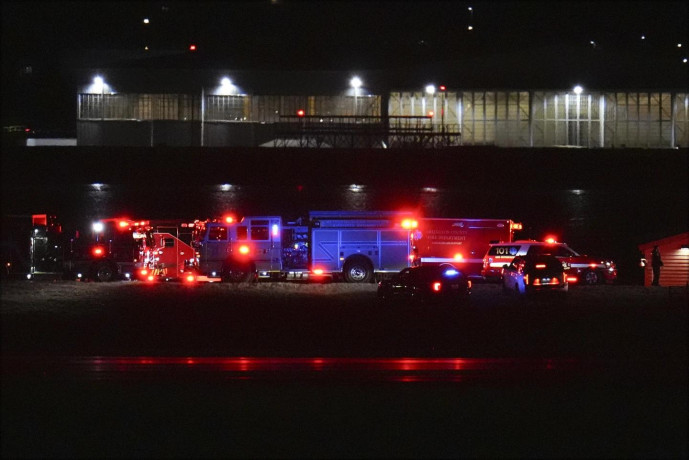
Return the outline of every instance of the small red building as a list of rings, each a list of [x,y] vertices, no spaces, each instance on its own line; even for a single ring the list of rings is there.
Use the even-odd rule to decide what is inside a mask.
[[[644,272],[644,286],[650,286],[652,281],[651,252],[654,246],[658,246],[663,264],[660,275],[660,286],[689,286],[689,232],[679,234],[639,245],[638,247],[646,261]]]

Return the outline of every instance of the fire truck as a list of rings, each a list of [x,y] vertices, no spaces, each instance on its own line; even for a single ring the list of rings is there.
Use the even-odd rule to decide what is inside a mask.
[[[240,282],[255,279],[290,280],[302,280],[327,278],[336,279],[343,278],[346,282],[363,283],[397,272],[408,266],[411,249],[411,232],[416,222],[411,214],[406,212],[370,211],[311,211],[306,219],[286,223],[280,216],[246,216],[239,220],[233,217],[180,224],[180,228],[191,229],[191,239],[186,243],[170,232],[150,231],[143,239],[142,262],[145,279],[175,279]]]
[[[418,227],[412,234],[413,249],[412,254],[412,265],[419,265],[449,263],[464,271],[469,278],[477,280],[483,279],[481,272],[483,264],[483,258],[491,243],[512,242],[515,231],[522,230],[522,224],[506,219],[454,218],[423,218],[418,220]]]
[[[94,222],[91,228],[85,231],[77,229],[65,230],[58,222],[55,216],[44,214],[32,215],[32,228],[29,240],[29,268],[28,279],[43,275],[60,275],[69,279],[86,279],[98,281],[109,281],[117,279],[131,279],[138,267],[141,243],[135,236],[137,228],[144,226],[146,222],[136,222],[126,219],[102,219]]]

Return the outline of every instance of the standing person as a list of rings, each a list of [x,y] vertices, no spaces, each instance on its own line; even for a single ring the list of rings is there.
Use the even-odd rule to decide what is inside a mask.
[[[657,245],[655,245],[651,253],[652,259],[651,263],[652,267],[653,278],[652,283],[653,286],[659,286],[660,270],[663,265],[663,263],[661,259],[661,255],[659,249]]]

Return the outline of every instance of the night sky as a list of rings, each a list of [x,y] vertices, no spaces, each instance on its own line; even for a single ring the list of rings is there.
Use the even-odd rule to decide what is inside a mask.
[[[63,127],[68,119],[73,126],[75,115],[64,113],[65,104],[73,105],[75,87],[74,68],[97,67],[106,60],[154,59],[160,52],[189,60],[189,45],[196,44],[193,65],[209,68],[338,70],[385,69],[413,75],[402,83],[417,84],[413,79],[422,74],[461,88],[567,88],[576,83],[599,89],[641,88],[686,89],[689,64],[681,62],[689,55],[687,5],[684,1],[601,2],[551,1],[412,2],[251,0],[218,2],[4,1],[2,7],[3,124],[29,124],[46,129]]]

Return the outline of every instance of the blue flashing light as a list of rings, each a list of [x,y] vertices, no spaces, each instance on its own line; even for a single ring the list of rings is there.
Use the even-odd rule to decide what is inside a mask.
[[[460,273],[457,270],[453,269],[449,269],[444,272],[445,277],[446,276],[456,276]]]

